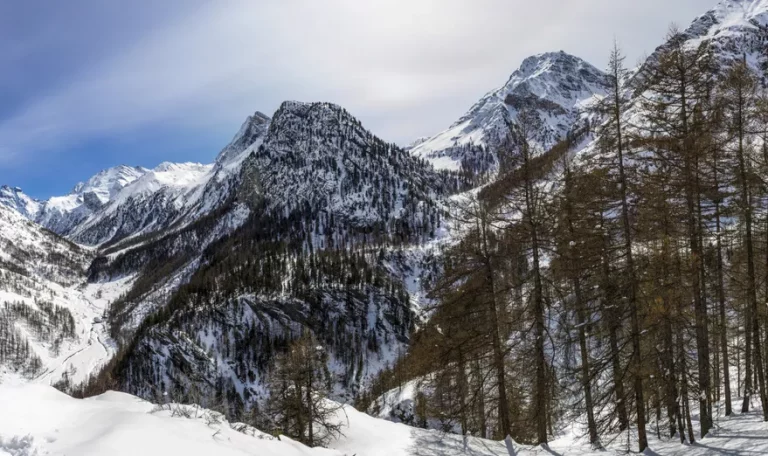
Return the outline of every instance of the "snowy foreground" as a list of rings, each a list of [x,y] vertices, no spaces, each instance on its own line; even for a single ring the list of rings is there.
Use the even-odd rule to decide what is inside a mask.
[[[127,394],[112,392],[86,400],[73,399],[48,386],[0,384],[0,456],[71,455],[174,455],[195,456],[199,455],[322,456],[368,456],[509,455],[503,443],[471,438],[465,452],[461,437],[413,428],[368,416],[351,408],[346,409],[344,436],[333,444],[333,449],[309,448],[283,437],[280,441],[251,428],[245,433],[234,430],[228,423],[211,419],[210,415],[201,411],[188,418],[176,416],[169,410],[158,411],[154,405]],[[652,442],[648,455],[761,455],[768,454],[768,425],[761,422],[759,415],[751,414],[719,421],[716,432],[696,445],[684,446],[674,442]],[[521,456],[536,455],[581,456],[623,454],[622,450],[597,452],[589,450],[572,438],[564,437],[553,442],[550,449],[514,445],[514,453]]]

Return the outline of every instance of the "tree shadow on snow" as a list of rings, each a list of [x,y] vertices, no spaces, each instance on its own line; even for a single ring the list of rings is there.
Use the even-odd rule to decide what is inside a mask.
[[[506,450],[502,444],[494,445],[494,442],[470,438],[470,444],[465,452],[462,436],[452,434],[448,434],[436,431],[431,431],[419,430],[421,431],[411,431],[412,445],[409,449],[409,454],[416,456],[434,456],[457,455],[479,456],[498,455],[507,455]]]
[[[449,455],[466,456],[509,456],[504,442],[499,442],[470,437],[466,451],[464,449],[463,437],[459,435],[443,433],[438,431],[411,431],[412,445],[408,453],[417,456],[444,456]],[[546,445],[538,447],[525,447],[526,451],[537,450],[537,454],[543,455],[564,456]]]

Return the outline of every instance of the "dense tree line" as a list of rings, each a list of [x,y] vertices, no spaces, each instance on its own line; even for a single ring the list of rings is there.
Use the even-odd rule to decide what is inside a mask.
[[[403,284],[384,267],[399,246],[432,236],[442,222],[443,208],[435,202],[446,188],[431,189],[428,182],[415,184],[415,190],[386,172],[353,172],[341,183],[353,189],[372,185],[392,189],[391,203],[385,193],[371,194],[371,198],[382,210],[372,221],[347,215],[359,212],[333,209],[330,197],[304,199],[284,206],[276,203],[254,161],[259,157],[255,153],[243,164],[250,188],[239,193],[235,201],[248,201],[252,213],[238,230],[208,244],[199,260],[200,266],[164,305],[146,317],[134,332],[122,333],[123,319],[175,270],[193,258],[200,239],[210,236],[211,228],[197,223],[186,229],[136,247],[116,257],[95,262],[90,271],[94,280],[119,276],[138,267],[142,272],[132,290],[111,305],[109,319],[122,346],[117,356],[96,376],[73,390],[76,395],[91,395],[107,389],[119,389],[155,399],[158,391],[168,391],[178,402],[196,401],[224,412],[231,419],[272,426],[298,439],[322,443],[320,436],[309,437],[305,425],[279,423],[271,400],[278,385],[271,380],[304,334],[321,344],[334,368],[312,387],[311,399],[321,401],[327,395],[326,383],[333,387],[335,399],[351,400],[373,371],[367,371],[368,360],[384,356],[383,347],[404,346],[414,325],[410,297]],[[389,145],[376,142],[366,154],[401,157],[404,152]],[[334,165],[322,158],[318,173],[334,171]],[[291,397],[290,391],[282,390],[278,396]],[[154,349],[165,346],[162,358]]]
[[[23,375],[30,376],[38,374],[42,367],[42,362],[39,356],[30,348],[29,341],[22,328],[39,341],[50,345],[50,349],[53,356],[58,356],[61,343],[75,338],[75,321],[68,309],[59,306],[45,301],[36,301],[35,308],[22,302],[4,302],[0,308],[0,364],[5,364],[18,371]]]
[[[641,451],[647,447],[648,432],[693,443],[692,414],[700,414],[699,436],[710,433],[718,406],[728,416],[737,405],[745,413],[755,406],[754,398],[768,418],[766,383],[768,338],[768,218],[768,141],[768,90],[762,85],[763,75],[744,58],[718,65],[707,42],[690,47],[684,35],[673,30],[666,45],[633,74],[626,72],[619,49],[612,50],[609,69],[611,90],[595,109],[600,121],[589,128],[596,140],[574,160],[566,151],[574,143],[569,140],[549,151],[537,150],[536,135],[542,121],[535,112],[522,110],[510,125],[508,139],[498,154],[512,163],[495,183],[456,206],[454,216],[467,234],[446,253],[443,275],[432,292],[437,301],[433,319],[414,339],[409,355],[375,385],[378,393],[415,377],[429,383],[428,415],[451,421],[455,431],[500,439],[507,434],[522,442],[547,443],[561,418],[583,419],[588,440],[598,448],[608,436],[630,438]]]

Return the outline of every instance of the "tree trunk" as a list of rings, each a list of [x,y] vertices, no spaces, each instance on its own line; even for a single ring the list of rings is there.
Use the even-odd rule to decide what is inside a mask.
[[[602,262],[602,277],[604,296],[604,305],[602,310],[607,319],[609,338],[610,355],[616,405],[616,410],[619,423],[619,432],[628,429],[629,423],[626,401],[627,397],[624,388],[618,336],[618,330],[620,326],[620,315],[616,308],[616,304],[613,300],[617,298],[610,281],[610,267],[608,258],[604,255]]]
[[[616,115],[618,143],[619,180],[621,195],[621,213],[623,227],[629,283],[628,303],[629,307],[631,324],[631,338],[633,354],[633,367],[632,372],[634,380],[635,400],[637,412],[637,426],[639,450],[641,452],[647,448],[645,405],[642,374],[641,332],[638,311],[637,288],[637,281],[632,249],[632,238],[629,212],[627,184],[625,175],[620,113],[616,108]],[[619,93],[615,93],[617,100],[617,109]]]
[[[566,157],[565,168],[565,175],[566,213],[569,233],[568,258],[567,264],[568,274],[572,276],[572,285],[574,290],[576,311],[578,322],[579,345],[580,349],[582,385],[584,391],[585,405],[587,415],[590,444],[594,447],[601,447],[594,414],[594,407],[592,394],[591,371],[586,327],[588,322],[588,314],[582,292],[581,283],[573,256],[571,242],[575,242],[576,235],[573,223],[572,186],[572,178]]]
[[[725,401],[725,415],[729,417],[732,413],[732,405],[729,367],[726,310],[726,303],[723,267],[721,221],[720,217],[721,211],[719,196],[715,206],[716,238],[717,262],[718,313],[720,330],[719,333],[719,342],[722,355],[722,377],[724,389]],[[717,173],[717,158],[715,158],[714,176],[716,189],[719,189]]]
[[[505,359],[499,321],[499,314],[497,302],[494,267],[491,261],[491,256],[488,241],[488,220],[485,219],[481,221],[482,247],[485,260],[487,286],[489,287],[490,296],[488,300],[492,338],[493,364],[496,376],[498,395],[499,431],[499,437],[504,438],[511,433],[511,428],[509,404],[506,386],[505,373]],[[487,214],[483,213],[483,218],[487,217]]]
[[[740,182],[740,188],[745,227],[745,245],[747,256],[747,287],[748,309],[745,329],[747,334],[746,373],[747,378],[742,412],[747,412],[749,408],[751,374],[752,360],[754,365],[764,416],[768,420],[768,401],[766,397],[765,382],[761,345],[760,328],[757,303],[756,280],[752,226],[753,222],[752,213],[752,204],[748,180],[748,171],[743,142],[743,127],[739,125],[739,140],[737,152],[737,158],[739,166]],[[754,359],[750,360],[749,344],[751,338]],[[741,104],[739,104],[739,119],[742,119]]]
[[[535,348],[536,381],[534,397],[536,416],[536,431],[538,444],[546,444],[548,440],[548,405],[549,385],[547,373],[545,346],[544,341],[546,334],[545,309],[540,264],[540,259],[536,204],[534,200],[533,187],[529,166],[529,152],[526,144],[522,149],[524,164],[525,194],[526,210],[530,231],[533,266],[534,287],[533,292],[533,310],[535,322],[534,330]]]

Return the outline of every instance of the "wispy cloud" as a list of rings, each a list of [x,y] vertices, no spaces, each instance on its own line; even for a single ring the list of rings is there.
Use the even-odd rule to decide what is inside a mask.
[[[344,105],[380,135],[401,142],[445,128],[485,91],[499,85],[524,57],[533,53],[561,49],[580,55],[601,66],[614,34],[620,38],[632,58],[652,49],[671,20],[686,23],[716,1],[678,0],[672,7],[667,0],[639,2],[608,0],[542,0],[536,1],[468,0],[339,0],[229,1],[198,4],[180,2],[181,9],[146,28],[127,29],[118,44],[100,43],[98,35],[69,53],[88,53],[92,45],[104,51],[98,60],[78,59],[56,83],[29,90],[14,110],[0,118],[0,162],[55,148],[70,147],[90,138],[124,134],[152,125],[165,124],[192,130],[202,128],[235,130],[242,117],[254,110],[272,111],[283,99],[326,100]],[[68,26],[77,29],[78,21],[99,21],[84,9]],[[15,43],[21,53],[26,43]],[[120,22],[119,11],[110,20]],[[126,9],[142,7],[125,3]]]

